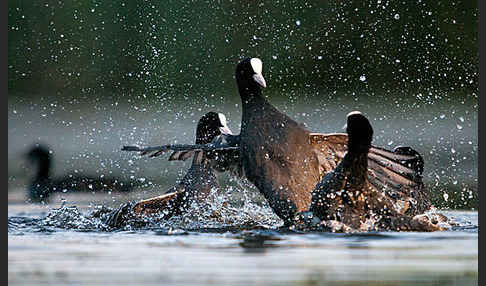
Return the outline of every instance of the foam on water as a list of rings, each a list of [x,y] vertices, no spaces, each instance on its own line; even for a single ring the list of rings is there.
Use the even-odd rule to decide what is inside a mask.
[[[39,218],[28,216],[8,216],[8,234],[41,233],[48,233],[65,230],[96,232],[159,230],[165,230],[169,233],[175,233],[186,230],[206,232],[210,229],[217,232],[223,232],[230,229],[236,231],[259,230],[278,230],[284,223],[276,216],[268,205],[255,203],[247,198],[239,206],[231,203],[229,197],[214,193],[210,197],[210,203],[200,204],[193,204],[190,212],[167,219],[156,217],[133,218],[126,220],[122,226],[115,228],[109,227],[106,223],[107,218],[118,209],[105,206],[96,206],[93,210],[83,213],[75,206],[63,206],[49,211],[45,216]],[[479,228],[477,219],[477,215],[466,213],[458,215],[450,215],[446,212],[450,222],[440,222],[444,230],[457,231],[478,232]],[[318,231],[343,232],[358,233],[354,230],[346,230],[345,226],[334,221],[326,222],[327,229],[316,230]],[[432,220],[443,213],[436,210],[423,215]],[[292,231],[302,232],[298,228]]]

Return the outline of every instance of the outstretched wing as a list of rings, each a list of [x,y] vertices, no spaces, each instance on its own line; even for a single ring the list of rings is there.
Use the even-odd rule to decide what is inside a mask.
[[[104,223],[111,228],[119,228],[127,224],[129,220],[137,217],[150,216],[154,215],[158,216],[162,215],[163,218],[168,218],[174,214],[180,213],[180,203],[184,198],[184,187],[180,184],[170,189],[166,194],[148,199],[142,200],[136,203],[130,202],[122,204],[119,208],[113,211],[104,219]]]
[[[426,193],[427,191],[424,185],[422,176],[424,164],[423,159],[419,153],[410,147],[397,147],[392,151],[373,146],[368,155],[368,164],[369,174],[368,178],[371,184],[377,188],[385,191],[387,195],[394,199],[398,203],[397,208],[400,208],[402,213],[413,215],[421,214],[430,209],[431,205]]]
[[[429,209],[431,205],[426,195],[426,191],[423,183],[422,176],[424,163],[422,158],[418,152],[409,147],[398,147],[391,151],[380,147],[372,146],[368,154],[368,179],[373,186],[401,204],[401,208],[403,213],[417,214],[422,213]],[[320,165],[321,176],[334,169],[344,156],[347,150],[347,134],[343,133],[333,133],[329,134],[315,133],[310,133],[310,141],[314,148],[319,159]]]
[[[240,139],[239,135],[225,134],[220,135],[216,136],[210,144],[214,144],[211,146],[206,146],[205,152],[206,156],[210,159],[217,159],[225,165],[229,162],[223,162],[225,159],[232,158],[239,152],[239,145]],[[183,150],[175,151],[169,156],[169,161],[179,160],[184,161],[193,156],[195,152],[203,149],[193,149],[189,150]]]
[[[123,151],[136,152],[140,152],[140,155],[144,156],[145,155],[149,155],[149,157],[156,157],[164,154],[169,151],[189,151],[194,152],[196,151],[217,150],[220,148],[231,148],[231,146],[217,146],[212,143],[207,144],[170,144],[158,146],[146,147],[142,147],[134,145],[123,146],[121,150]]]
[[[123,146],[121,150],[123,151],[136,152],[140,152],[141,155],[147,155],[150,157],[156,157],[164,154],[169,151],[174,151],[174,153],[170,156],[170,160],[185,160],[193,155],[197,151],[205,151],[209,152],[211,151],[234,150],[238,149],[239,136],[231,135],[219,135],[211,143],[205,144],[170,144],[158,146],[146,147],[134,146],[136,145],[128,146]]]
[[[239,135],[221,134],[214,139],[211,143],[205,144],[172,144],[150,147],[128,146],[123,146],[122,151],[139,152],[142,156],[147,155],[150,157],[155,157],[160,156],[172,150],[172,153],[169,157],[168,161],[180,160],[184,161],[192,157],[197,151],[204,151],[204,155],[206,159],[210,160],[212,168],[220,172],[230,171],[234,175],[238,177],[243,177],[244,175],[243,169],[240,161],[239,146],[240,139]]]
[[[320,176],[323,177],[327,172],[334,170],[344,156],[347,150],[347,134],[343,133],[332,133],[328,134],[316,133],[309,133],[309,139],[311,144],[316,153],[319,163],[319,168]]]

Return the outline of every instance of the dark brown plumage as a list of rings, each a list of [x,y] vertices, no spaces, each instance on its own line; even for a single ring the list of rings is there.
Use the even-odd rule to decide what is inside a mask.
[[[242,103],[242,124],[239,142],[241,161],[246,177],[254,184],[267,199],[277,215],[283,219],[286,225],[291,224],[293,218],[297,212],[308,210],[312,199],[312,191],[323,175],[334,169],[343,157],[347,149],[347,134],[324,134],[312,133],[303,126],[279,111],[262,96],[262,88],[266,86],[262,73],[262,62],[258,59],[253,58],[244,60],[237,65],[235,75]],[[402,154],[400,148],[397,153],[373,147],[368,157],[369,167],[368,174],[372,187],[388,196],[395,196],[395,200],[403,200],[407,206],[403,208],[403,212],[424,212],[430,205],[425,197],[421,197],[421,201],[416,204],[415,199],[424,191],[420,172],[424,162],[417,153]]]
[[[311,132],[305,127],[278,110],[263,97],[261,89],[267,86],[262,74],[262,61],[256,58],[248,58],[237,64],[235,75],[242,104],[242,112],[241,131],[239,135],[220,136],[216,141],[205,145],[168,145],[145,148],[147,152],[175,150],[176,152],[188,150],[192,152],[217,150],[219,154],[234,153],[239,149],[239,155],[231,156],[231,160],[226,160],[227,166],[237,166],[236,169],[258,188],[278,216],[284,220],[285,225],[292,225],[295,214],[307,210],[310,206],[314,187],[325,174],[335,169],[348,150],[348,135],[344,133],[335,133],[327,134]],[[422,180],[423,160],[419,153],[409,147],[399,147],[392,151],[377,147],[371,146],[367,156],[368,169],[367,174],[370,184],[376,191],[393,200],[400,208],[401,213],[409,215],[421,214],[431,208]],[[145,150],[128,146],[126,150],[139,151]],[[221,156],[213,159],[217,163],[218,159],[225,158]],[[177,159],[176,155],[170,158]]]
[[[257,59],[246,59],[238,64],[236,70],[236,79],[240,96],[242,101],[242,119],[240,137],[240,150],[241,162],[247,179],[255,185],[265,197],[276,214],[287,223],[291,221],[296,212],[307,210],[311,199],[310,192],[320,178],[319,167],[319,160],[309,142],[309,131],[286,115],[280,112],[263,97],[261,89],[266,84],[262,84],[261,61]]]
[[[380,212],[388,212],[394,205],[388,205],[389,201],[381,192],[376,192],[367,179],[368,157],[368,153],[371,145],[373,130],[368,120],[361,113],[349,113],[347,120],[348,146],[348,151],[335,169],[327,173],[316,186],[312,194],[312,200],[309,211],[322,220],[336,220],[342,222],[346,225],[355,229],[359,229],[360,225],[372,214],[372,210]]]
[[[199,121],[196,133],[196,145],[202,145],[214,142],[217,144],[235,144],[235,140],[239,140],[238,136],[233,135],[231,131],[227,125],[226,118],[222,113],[209,112]],[[238,176],[242,176],[242,171],[241,166],[239,163],[239,150],[236,148],[232,149],[226,149],[221,151],[217,150],[213,150],[203,151],[204,157],[209,160],[212,168],[219,172],[231,171],[234,174]],[[185,150],[183,151],[175,151],[169,156],[169,161],[176,160],[185,160],[193,156],[198,151],[190,150]],[[160,151],[159,151],[150,156],[158,156]]]
[[[433,231],[441,229],[438,225],[419,216],[409,215],[402,212],[393,198],[373,186],[368,178],[368,153],[371,147],[373,130],[367,118],[359,112],[350,112],[347,117],[348,151],[335,169],[327,173],[316,186],[312,194],[312,201],[308,213],[298,215],[297,218],[312,218],[315,226],[316,222],[323,221],[325,226],[329,226],[331,221],[337,221],[350,230],[398,230]]]

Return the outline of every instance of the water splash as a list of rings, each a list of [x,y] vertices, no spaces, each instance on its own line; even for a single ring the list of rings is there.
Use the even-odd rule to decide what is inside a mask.
[[[281,219],[276,216],[266,201],[261,202],[255,201],[251,191],[242,190],[238,188],[230,188],[225,193],[213,191],[205,202],[193,202],[188,211],[181,215],[177,215],[165,220],[163,212],[158,216],[138,218],[133,216],[123,221],[122,226],[115,228],[111,227],[106,223],[108,218],[119,209],[108,207],[103,205],[95,206],[93,210],[86,212],[81,212],[77,206],[61,206],[60,208],[52,209],[42,218],[15,217],[9,217],[8,224],[9,233],[21,234],[25,231],[32,232],[50,232],[62,230],[89,231],[113,231],[158,229],[163,230],[170,234],[175,234],[179,230],[220,229],[276,228],[282,225]],[[234,191],[240,194],[239,199],[235,199]]]
[[[211,193],[205,203],[193,203],[191,207],[191,211],[179,216],[173,217],[168,220],[161,222],[159,226],[171,228],[170,227],[189,229],[210,228],[221,228],[236,227],[241,228],[256,227],[273,228],[282,225],[281,219],[276,216],[266,201],[262,202],[257,202],[253,201],[246,191],[243,191],[243,195],[240,201],[235,201],[231,194],[222,194],[215,192]]]

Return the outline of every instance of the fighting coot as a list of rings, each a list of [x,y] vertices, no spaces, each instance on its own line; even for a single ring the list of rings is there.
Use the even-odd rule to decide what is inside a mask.
[[[291,224],[296,213],[307,210],[310,206],[314,187],[326,173],[334,169],[344,156],[347,149],[347,134],[328,134],[312,133],[306,128],[278,110],[263,97],[261,89],[267,86],[262,74],[262,61],[257,58],[249,58],[242,61],[237,65],[235,75],[242,103],[242,119],[239,145],[242,166],[246,176],[260,191],[267,199],[275,212],[287,224]],[[394,196],[396,200],[404,201],[407,205],[402,211],[423,212],[431,205],[423,194],[424,190],[421,176],[423,161],[419,154],[410,148],[398,148],[394,152],[372,147],[368,155],[368,174],[372,187],[388,196]]]
[[[312,194],[312,199],[309,211],[297,215],[297,220],[304,218],[311,219],[311,226],[315,227],[319,223],[331,228],[339,223],[341,230],[395,230],[432,231],[439,230],[441,226],[424,216],[406,215],[396,200],[377,189],[370,183],[368,173],[368,153],[371,147],[373,131],[371,124],[365,116],[359,112],[355,111],[348,114],[347,119],[348,149],[345,155],[336,168],[326,174],[316,186]]]
[[[188,150],[179,152],[177,151],[170,156],[187,159],[192,156],[193,160],[191,166],[181,181],[175,186],[170,189],[163,195],[143,200],[136,203],[128,203],[123,205],[108,218],[106,222],[110,227],[120,227],[131,215],[140,216],[153,215],[159,219],[167,219],[174,215],[180,214],[186,211],[191,206],[193,202],[202,202],[207,198],[211,191],[217,189],[219,185],[215,171],[214,163],[218,161],[216,151]],[[226,120],[223,114],[214,112],[208,112],[199,119],[196,131],[196,144],[200,145],[210,143],[216,136],[232,134],[226,123]],[[168,150],[153,150],[149,148],[139,148],[138,151],[145,155],[158,156]],[[123,150],[135,150],[136,148],[132,146],[130,147],[124,147]]]
[[[239,156],[231,156],[228,166],[236,166],[247,179],[255,185],[268,201],[271,207],[287,226],[291,224],[296,213],[308,210],[310,206],[314,187],[327,172],[334,170],[347,151],[348,135],[344,133],[335,133],[327,134],[310,132],[307,128],[280,111],[265,99],[261,89],[266,87],[266,82],[262,74],[263,64],[259,58],[248,58],[237,64],[235,75],[242,104],[242,113],[241,130],[239,135],[221,135],[209,144],[183,145],[171,145],[143,148],[129,146],[124,150],[152,152],[158,155],[169,150],[181,151],[188,150],[192,152],[197,150],[207,152],[218,151],[218,154],[235,153],[235,149],[239,149]],[[423,160],[419,153],[409,147],[398,147],[391,151],[379,147],[371,146],[367,156],[368,162],[368,180],[375,190],[394,200],[401,208],[401,212],[410,215],[421,214],[431,208],[422,179]],[[220,156],[211,161],[228,157]],[[173,160],[178,156],[171,156]]]

